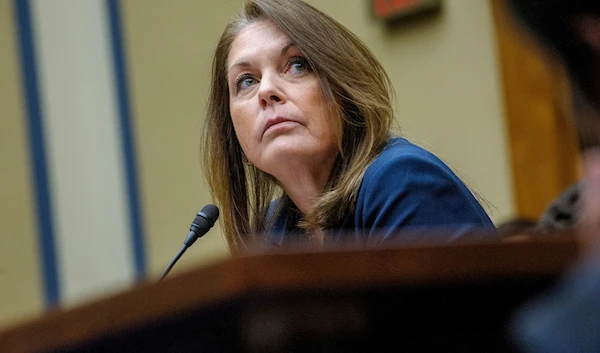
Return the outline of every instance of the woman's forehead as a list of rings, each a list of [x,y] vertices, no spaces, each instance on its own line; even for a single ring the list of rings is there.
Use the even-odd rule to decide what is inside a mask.
[[[254,22],[249,24],[239,32],[233,41],[229,51],[227,62],[228,71],[234,65],[240,62],[245,62],[248,58],[259,57],[268,52],[274,52],[286,50],[293,44],[288,36],[276,25],[270,21],[263,20],[263,21]]]

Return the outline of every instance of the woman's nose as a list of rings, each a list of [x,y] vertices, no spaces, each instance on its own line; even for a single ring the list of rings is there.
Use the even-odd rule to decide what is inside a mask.
[[[278,103],[285,103],[285,97],[282,88],[283,83],[281,78],[274,74],[263,75],[263,76],[259,84],[259,93],[258,95],[259,103],[263,109],[270,105]]]

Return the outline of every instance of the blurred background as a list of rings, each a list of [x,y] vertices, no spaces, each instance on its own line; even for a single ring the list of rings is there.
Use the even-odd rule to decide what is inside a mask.
[[[155,280],[181,246],[193,217],[210,199],[199,163],[199,142],[209,84],[212,53],[227,20],[240,10],[243,0],[0,0],[0,317],[0,328],[26,319],[57,306],[67,307],[126,289],[137,282]],[[366,42],[383,63],[396,88],[396,115],[404,136],[438,154],[474,190],[486,200],[486,210],[496,225],[518,218],[538,218],[546,204],[577,177],[575,144],[567,121],[564,96],[551,87],[563,78],[507,20],[500,1],[445,0],[434,12],[386,21],[374,14],[374,0],[308,0],[311,4],[336,19]],[[218,225],[186,252],[172,273],[222,260],[229,256]],[[536,106],[523,102],[534,97]]]

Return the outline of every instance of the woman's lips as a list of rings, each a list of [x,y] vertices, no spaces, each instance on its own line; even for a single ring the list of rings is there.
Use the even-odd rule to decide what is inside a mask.
[[[285,123],[297,123],[293,120],[281,117],[275,117],[275,118],[267,120],[267,121],[263,130],[263,135],[272,127]]]

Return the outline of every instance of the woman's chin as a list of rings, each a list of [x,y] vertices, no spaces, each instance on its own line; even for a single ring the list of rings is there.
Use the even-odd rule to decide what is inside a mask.
[[[310,141],[305,137],[300,139],[296,138],[281,138],[273,141],[263,149],[261,154],[256,163],[256,167],[278,179],[280,175],[292,173],[302,173],[303,171],[314,170],[316,164],[321,169],[326,169],[335,159],[338,153],[337,149],[333,148],[327,148],[315,141]]]

